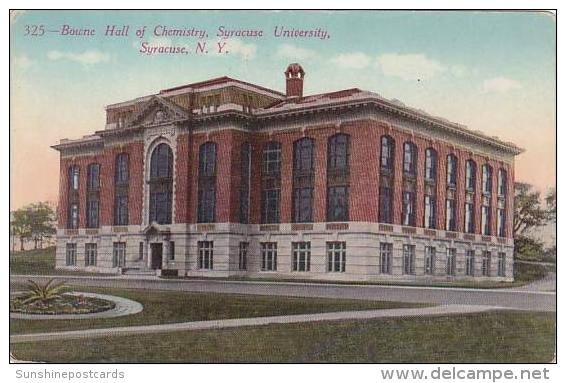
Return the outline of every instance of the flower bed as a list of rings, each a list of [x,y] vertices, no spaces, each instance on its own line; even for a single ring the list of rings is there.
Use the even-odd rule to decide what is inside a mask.
[[[28,303],[24,303],[25,297],[17,295],[10,298],[10,312],[15,313],[52,315],[69,314],[85,314],[102,312],[115,308],[115,303],[107,300],[93,297],[88,297],[81,295],[76,295],[64,294],[59,297],[45,302],[40,300]]]

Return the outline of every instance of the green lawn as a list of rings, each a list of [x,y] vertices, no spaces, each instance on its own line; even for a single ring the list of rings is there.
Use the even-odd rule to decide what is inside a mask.
[[[219,319],[298,314],[354,310],[381,309],[405,307],[420,307],[424,305],[406,303],[319,298],[288,297],[179,292],[130,289],[114,289],[77,287],[72,290],[96,292],[124,297],[143,303],[144,310],[137,314],[122,317],[102,319],[42,320],[10,320],[10,330],[12,334],[70,330],[169,323]]]
[[[430,363],[449,362],[453,363],[474,362],[526,363],[549,362],[553,357],[555,341],[555,313],[492,312],[473,315],[402,319],[310,323],[206,331],[180,332],[148,335],[108,337],[104,338],[12,344],[11,351],[17,359],[62,363],[77,362],[297,362],[373,362],[402,363],[413,362]]]
[[[58,270],[55,269],[55,247],[51,246],[43,249],[31,250],[20,252],[10,253],[10,274],[46,275],[102,275],[91,273],[78,271]]]

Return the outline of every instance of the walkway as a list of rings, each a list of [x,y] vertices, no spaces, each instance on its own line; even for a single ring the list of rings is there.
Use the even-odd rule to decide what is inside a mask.
[[[38,341],[90,338],[123,335],[146,334],[180,331],[206,330],[252,326],[260,326],[274,324],[285,324],[324,321],[376,319],[383,318],[399,318],[464,314],[482,312],[501,309],[497,307],[478,305],[446,305],[422,308],[408,308],[338,312],[262,317],[216,320],[176,323],[157,325],[118,327],[58,332],[23,334],[10,336],[10,343],[16,343]]]

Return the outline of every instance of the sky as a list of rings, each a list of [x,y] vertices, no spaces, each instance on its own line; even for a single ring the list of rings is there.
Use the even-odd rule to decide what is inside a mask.
[[[556,185],[556,130],[555,123],[556,23],[552,14],[536,12],[314,11],[29,11],[12,17],[10,39],[10,80],[11,210],[38,201],[57,201],[59,180],[59,153],[49,147],[63,138],[78,138],[104,128],[106,105],[158,92],[163,89],[225,75],[283,91],[285,86],[283,73],[288,63],[299,62],[306,71],[305,95],[356,87],[400,100],[406,104],[516,144],[526,150],[516,158],[515,180],[532,184],[543,193]],[[205,38],[155,36],[155,26],[205,30]],[[329,38],[309,37],[274,37],[275,27],[296,30],[326,31]],[[143,42],[153,47],[184,46],[190,54],[150,55],[139,52]],[[262,37],[217,37],[220,26],[227,30],[262,30]],[[95,29],[95,36],[61,35],[64,24],[73,29]],[[119,29],[124,25],[130,26],[127,36],[104,36],[108,24]],[[196,44],[206,42],[207,54],[194,54]],[[136,31],[145,26],[144,37],[136,37]],[[225,45],[221,54],[216,51],[219,42]]]

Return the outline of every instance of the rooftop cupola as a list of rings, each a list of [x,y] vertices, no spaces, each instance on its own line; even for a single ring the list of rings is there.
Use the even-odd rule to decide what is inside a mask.
[[[303,85],[305,73],[302,67],[297,63],[291,63],[287,68],[285,72],[286,82],[286,97],[303,97]]]

